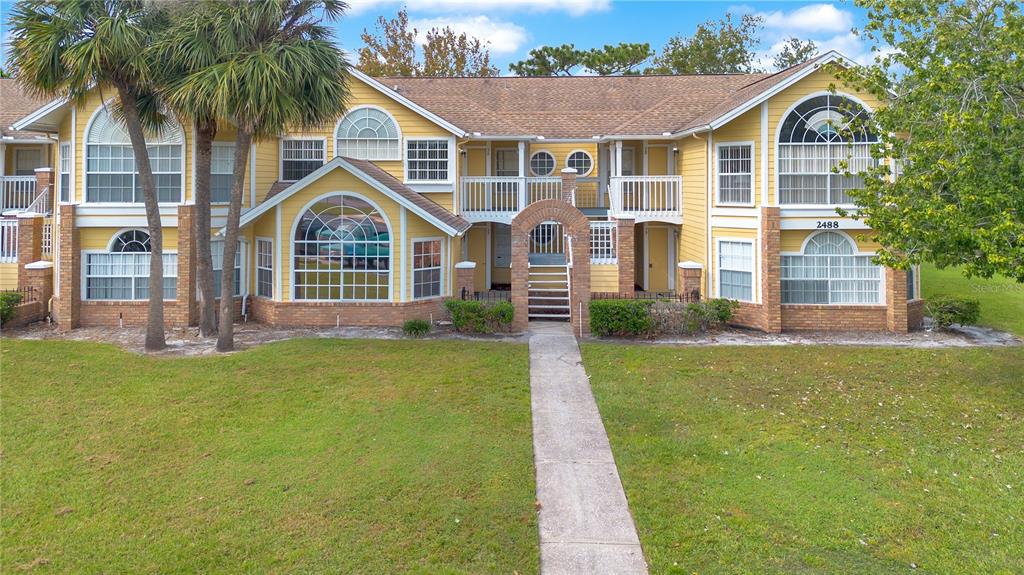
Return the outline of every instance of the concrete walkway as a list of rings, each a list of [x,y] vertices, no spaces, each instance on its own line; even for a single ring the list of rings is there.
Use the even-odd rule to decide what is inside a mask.
[[[604,428],[584,370],[578,345],[568,323],[531,322],[529,343],[534,452],[536,469],[537,497],[540,504],[539,524],[542,575],[583,574],[646,574],[647,570],[637,534]]]

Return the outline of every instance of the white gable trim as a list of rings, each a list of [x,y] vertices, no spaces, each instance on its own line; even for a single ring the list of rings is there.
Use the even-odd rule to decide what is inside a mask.
[[[66,98],[62,97],[53,100],[21,119],[12,124],[11,128],[18,131],[22,131],[32,128],[32,124],[39,121],[48,115],[58,110],[70,101]],[[43,127],[48,128],[40,131],[49,131],[56,127],[46,123]]]
[[[248,211],[240,218],[240,227],[246,225],[295,194],[334,170],[340,168],[345,170],[373,188],[432,224],[439,229],[451,236],[459,236],[460,232],[448,224],[442,221],[419,206],[379,182],[340,157],[336,157],[319,168],[290,186],[256,208]],[[217,234],[223,234],[226,229],[222,228]]]
[[[466,136],[467,132],[440,117],[432,112],[401,95],[397,92],[355,68],[351,68],[350,73],[356,78],[397,102],[409,108],[430,121],[447,130],[456,136],[461,137]]]

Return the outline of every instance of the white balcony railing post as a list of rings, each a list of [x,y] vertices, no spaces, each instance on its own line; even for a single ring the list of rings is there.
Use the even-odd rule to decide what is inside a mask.
[[[673,174],[672,176],[613,176],[610,181],[612,215],[629,215],[642,218],[678,220],[682,215],[682,177]]]
[[[36,180],[35,176],[0,176],[0,213],[9,210],[17,210],[22,211],[28,208],[35,198],[36,186]]]

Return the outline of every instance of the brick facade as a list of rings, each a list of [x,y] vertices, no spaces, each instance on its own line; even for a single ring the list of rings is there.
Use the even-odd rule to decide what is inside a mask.
[[[761,266],[762,302],[761,306],[762,316],[758,328],[769,333],[779,333],[783,329],[781,313],[781,212],[779,207],[762,207],[761,251]]]
[[[623,297],[634,297],[635,290],[635,219],[631,217],[623,217],[616,219],[617,224],[616,228],[618,279],[619,294]]]
[[[783,304],[781,317],[782,331],[822,331],[829,332],[874,331],[887,331],[887,306],[847,305],[797,305]]]
[[[907,271],[890,268],[885,268],[885,276],[887,315],[886,328],[890,331],[898,333],[907,333],[909,329],[907,303]]]
[[[409,319],[440,320],[445,314],[442,297],[425,300],[409,302],[278,302],[262,297],[250,298],[252,319],[268,325],[287,327],[318,327],[353,326],[391,327],[400,326]]]
[[[42,260],[42,238],[44,218],[41,214],[20,214],[18,218],[17,233],[17,248],[18,282],[19,287],[25,287],[29,285],[25,265]]]
[[[676,279],[677,293],[694,300],[700,300],[702,289],[702,283],[703,265],[695,262],[680,262],[676,267],[677,278]]]
[[[178,271],[176,300],[177,304],[174,308],[165,307],[165,320],[170,320],[171,325],[197,325],[199,314],[197,291],[195,283],[196,277],[196,254],[192,228],[195,210],[195,205],[183,205],[178,207],[178,243],[177,247]]]
[[[462,298],[464,294],[471,295],[475,292],[474,283],[476,262],[470,261],[462,261],[455,264],[455,281],[453,297]]]
[[[58,209],[59,227],[59,245],[57,249],[59,253],[59,286],[58,293],[53,306],[53,315],[60,331],[65,332],[80,326],[81,304],[80,300],[81,256],[80,237],[79,230],[75,225],[76,205],[60,205]]]

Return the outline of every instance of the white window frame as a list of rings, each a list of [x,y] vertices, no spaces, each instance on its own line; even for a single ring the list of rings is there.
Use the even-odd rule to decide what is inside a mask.
[[[756,182],[755,183],[757,170],[755,155],[755,143],[752,141],[738,141],[736,142],[723,142],[715,144],[715,159],[714,163],[715,171],[714,181],[715,189],[715,197],[716,205],[734,207],[751,207],[755,205]],[[732,202],[723,200],[721,196],[721,177],[724,175],[749,175],[750,179],[750,200],[747,202]],[[746,174],[742,172],[728,173],[723,173],[721,169],[721,149],[727,147],[748,147],[750,152],[750,173]]]
[[[404,141],[401,127],[394,115],[384,108],[374,105],[367,104],[357,106],[350,109],[335,125],[333,133],[334,139],[334,157],[340,157],[339,147],[339,142],[349,138],[339,138],[338,131],[342,124],[349,115],[360,110],[367,109],[375,110],[383,113],[389,118],[395,127],[397,135],[398,145],[397,157],[369,157],[364,159],[372,161],[402,161],[405,150]]]
[[[752,303],[756,302],[758,291],[758,261],[757,244],[755,240],[750,238],[730,237],[717,237],[715,240],[715,281],[715,297],[725,297],[721,295],[722,277],[722,271],[732,271],[744,273],[749,272],[751,275],[751,290],[750,299],[737,299],[737,301],[748,303]],[[751,249],[751,270],[742,270],[722,267],[722,243],[736,243],[749,245]]]
[[[454,137],[442,136],[430,137],[428,136],[404,137],[402,152],[403,174],[404,183],[411,184],[420,184],[424,185],[437,184],[449,185],[454,183],[455,178],[456,160],[457,153]],[[447,142],[448,155],[447,179],[443,180],[417,180],[409,178],[409,166],[408,147],[411,142],[416,142],[418,141],[443,141]]]
[[[443,297],[445,293],[446,279],[445,269],[446,265],[445,239],[439,236],[437,237],[418,237],[412,238],[411,243],[410,259],[412,267],[410,292],[413,300],[422,300]],[[440,258],[440,265],[423,268],[417,268],[415,261],[415,247],[417,243],[424,243],[426,242],[438,242]],[[416,271],[439,269],[439,275],[438,294],[418,297],[415,295],[416,289]]]
[[[279,145],[279,175],[278,180],[292,182],[299,180],[284,180],[284,165],[286,161],[284,157],[284,149],[286,141],[316,141],[322,143],[322,150],[321,167],[326,164],[328,152],[327,147],[328,145],[327,138],[323,137],[286,136],[280,138]],[[312,160],[293,160],[296,161],[314,161]]]
[[[145,202],[111,202],[89,201],[89,191],[88,184],[89,174],[88,163],[89,157],[87,148],[91,145],[127,145],[131,148],[131,144],[109,143],[98,143],[89,141],[89,135],[94,123],[102,114],[107,113],[108,107],[113,105],[113,100],[109,100],[94,111],[84,129],[81,145],[83,180],[81,188],[82,196],[80,203],[86,205],[94,207],[115,207],[119,208],[130,207],[144,207]],[[180,205],[185,203],[186,171],[186,158],[188,153],[186,136],[183,128],[173,117],[168,120],[175,122],[182,138],[182,142],[178,144],[163,142],[147,144],[147,148],[151,146],[168,145],[176,145],[181,147],[181,187],[178,201],[170,202],[158,202],[158,207],[168,207]],[[72,166],[73,175],[76,169],[73,161]],[[100,172],[104,173],[115,173],[113,172]]]
[[[254,239],[256,244],[254,263],[256,271],[254,276],[256,291],[255,296],[273,299],[277,289],[274,269],[275,261],[274,242],[272,238],[258,236]],[[268,271],[270,274],[270,295],[265,295],[260,292],[260,271]],[[269,259],[270,263],[269,267],[261,265],[261,247],[269,245]]]
[[[233,142],[225,142],[222,141],[218,142],[212,142],[211,149],[211,176],[216,175],[225,175],[225,172],[215,172],[213,169],[213,164],[212,160],[213,156],[213,150],[216,148],[230,148],[232,151],[232,164],[234,161],[234,153],[236,144]],[[210,196],[211,204],[223,206],[229,204],[230,200],[226,202],[217,202],[213,200],[212,188],[210,191]],[[233,177],[233,172],[231,174]]]
[[[239,277],[239,281],[236,285],[237,293],[230,296],[234,298],[242,297],[249,294],[247,276],[247,246],[248,242],[245,239],[239,238],[236,254],[236,261],[238,261]],[[212,271],[223,271],[221,267],[223,258],[215,255],[212,259]],[[213,239],[210,244],[223,243],[224,239]],[[220,290],[220,281],[215,281],[216,290]],[[219,295],[215,296],[219,299]]]
[[[557,168],[557,160],[552,152],[546,149],[541,149],[533,152],[530,156],[528,163],[528,168],[531,175],[537,177],[549,177],[554,175]],[[540,154],[545,154],[551,158],[551,171],[546,174],[541,174],[535,171],[533,167],[533,159]]]
[[[81,301],[112,302],[146,302],[148,298],[140,299],[134,298],[135,290],[135,279],[141,277],[148,277],[148,268],[145,276],[95,276],[98,277],[132,277],[132,299],[89,298],[88,281],[88,261],[90,255],[105,255],[125,253],[151,255],[151,252],[112,252],[111,248],[119,236],[126,232],[133,231],[149,232],[144,229],[131,227],[117,230],[111,237],[106,249],[95,249],[81,250],[80,283]],[[172,276],[162,276],[166,278],[174,277],[177,282],[178,272],[178,251],[164,250],[162,256],[174,255],[176,275]],[[166,302],[172,302],[177,301],[177,296],[173,299],[162,299]],[[165,257],[164,262],[165,269],[168,262]],[[164,287],[161,285],[161,293]],[[176,285],[176,296],[178,295]]]
[[[578,153],[586,154],[590,161],[590,169],[584,173],[577,171],[577,177],[586,177],[593,173],[596,166],[596,163],[592,154],[588,150],[582,149],[574,149],[567,153],[565,157],[565,167],[568,168],[572,167],[569,163],[572,156]]]
[[[72,182],[71,169],[74,161],[72,155],[73,147],[70,141],[60,141],[58,144],[58,173],[56,185],[58,192],[56,196],[59,204],[65,204],[73,201],[72,192],[74,187]],[[63,178],[66,174],[68,178],[67,186],[64,185]],[[62,198],[67,193],[67,199]]]
[[[846,240],[853,246],[853,251],[849,256],[869,256],[874,257],[878,253],[869,251],[860,251],[854,238],[842,230],[822,230],[811,233],[804,239],[799,252],[780,252],[779,257],[780,272],[779,297],[783,296],[781,282],[785,281],[782,277],[782,256],[805,256],[808,243],[816,236],[827,233],[835,233],[845,236]],[[852,307],[883,307],[887,305],[886,290],[886,274],[883,266],[876,266],[880,268],[879,275],[878,299],[876,303],[785,303],[781,305],[804,306]]]
[[[776,123],[774,137],[772,144],[774,151],[774,205],[781,206],[785,209],[819,209],[823,207],[833,208],[854,209],[858,207],[854,204],[817,204],[795,203],[782,203],[780,184],[781,179],[780,168],[780,139],[785,121],[792,112],[805,101],[820,96],[830,96],[846,98],[858,104],[869,114],[874,114],[874,109],[859,98],[849,93],[841,92],[833,92],[825,90],[811,93],[806,95],[795,102],[785,110]]]
[[[912,265],[907,272],[912,273],[912,283],[914,297],[912,299],[908,294],[907,301],[917,301],[923,299],[921,293],[921,265]]]

